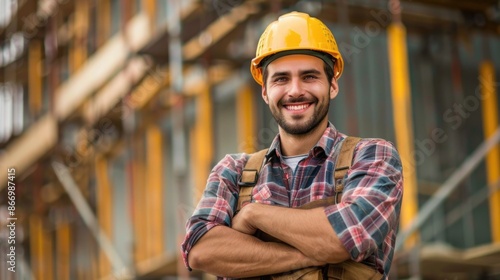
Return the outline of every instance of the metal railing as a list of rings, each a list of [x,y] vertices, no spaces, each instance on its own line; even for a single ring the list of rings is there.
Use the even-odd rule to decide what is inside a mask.
[[[500,127],[498,127],[494,134],[477,148],[462,164],[443,184],[433,196],[427,201],[413,220],[408,228],[398,234],[396,243],[395,252],[399,251],[405,242],[415,231],[419,229],[427,222],[431,215],[453,192],[460,184],[465,179],[469,176],[472,171],[474,171],[481,162],[486,156],[490,150],[500,143]]]

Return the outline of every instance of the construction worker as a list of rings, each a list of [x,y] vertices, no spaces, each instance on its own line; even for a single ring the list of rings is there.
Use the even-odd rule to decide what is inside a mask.
[[[186,266],[226,278],[240,278],[270,275],[289,275],[306,268],[317,268],[320,277],[328,271],[329,264],[336,264],[347,271],[343,264],[353,263],[372,272],[373,279],[387,278],[391,265],[398,226],[403,189],[401,160],[392,143],[381,139],[362,139],[352,146],[351,165],[341,179],[334,179],[334,172],[341,171],[336,165],[341,147],[347,136],[338,131],[328,119],[329,102],[339,93],[338,80],[343,70],[343,61],[332,33],[321,21],[304,13],[290,12],[269,25],[260,38],[255,57],[251,63],[251,72],[255,81],[261,85],[261,94],[279,126],[279,134],[275,137],[254,177],[255,185],[251,191],[251,203],[244,204],[238,213],[243,172],[255,170],[246,168],[250,154],[232,154],[225,157],[214,167],[210,175],[202,198],[194,212],[187,222],[187,234],[181,247]],[[340,201],[309,209],[299,209],[302,205],[340,195],[338,185],[344,186]],[[264,233],[274,238],[274,241],[262,240],[256,233]],[[354,276],[354,279],[369,279],[364,276]],[[355,266],[354,271],[362,270]]]

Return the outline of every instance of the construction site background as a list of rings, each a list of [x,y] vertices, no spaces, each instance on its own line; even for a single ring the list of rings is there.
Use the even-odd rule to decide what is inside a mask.
[[[256,151],[269,145],[277,132],[277,126],[248,70],[258,39],[267,25],[281,14],[292,11],[302,11],[319,18],[333,31],[345,62],[344,72],[339,81],[340,95],[331,102],[329,117],[339,130],[352,136],[385,138],[396,144],[404,163],[405,190],[397,249],[389,279],[500,279],[500,136],[498,95],[500,71],[500,4],[499,0],[351,0],[322,1],[199,0],[0,0],[0,279],[209,279],[215,277],[198,271],[188,272],[181,259],[179,245],[185,233],[184,225],[202,194],[209,172],[216,162],[228,153]]]

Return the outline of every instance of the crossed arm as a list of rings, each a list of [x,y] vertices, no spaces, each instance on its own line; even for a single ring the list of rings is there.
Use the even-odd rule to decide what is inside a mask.
[[[352,257],[356,261],[362,261],[381,247],[385,250],[392,250],[394,241],[394,233],[397,229],[403,189],[401,161],[392,144],[375,139],[365,142],[357,156],[345,185],[342,202],[336,205],[309,209],[288,208],[255,203],[246,204],[236,216],[231,217],[231,205],[236,204],[234,195],[238,190],[230,187],[239,173],[230,159],[221,163],[209,179],[209,183],[205,193],[206,197],[201,201],[194,216],[189,222],[189,227],[197,229],[189,232],[184,243],[183,251],[192,267],[217,275],[232,277],[247,277],[277,273],[310,266],[341,262]],[[285,243],[264,242],[253,236],[257,229],[263,231]],[[343,242],[348,242],[349,254],[345,248]],[[341,243],[337,234],[342,234],[343,241]],[[383,268],[390,268],[390,261]],[[191,247],[189,241],[196,240]],[[215,228],[209,229],[215,224],[219,224]]]
[[[325,215],[323,208],[317,208],[308,210],[287,208],[253,203],[247,205],[234,217],[232,228],[224,226],[217,226],[206,233],[192,248],[189,255],[189,262],[191,267],[215,274],[239,278],[278,273],[311,266],[318,266],[327,263],[336,263],[349,259],[349,255],[337,237]],[[257,229],[263,231],[285,243],[264,242],[253,236]]]

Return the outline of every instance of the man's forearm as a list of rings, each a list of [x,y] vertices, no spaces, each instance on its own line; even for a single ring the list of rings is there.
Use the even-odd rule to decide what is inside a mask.
[[[335,263],[341,262],[350,258],[349,252],[347,252],[329,223],[323,211],[322,207],[308,210],[277,207],[267,205],[255,204],[252,211],[250,220],[253,226],[286,243],[296,248],[306,255],[322,262]]]
[[[191,250],[188,257],[191,268],[198,269],[216,275],[221,276],[239,278],[265,275],[289,271],[295,269],[322,264],[304,255],[298,250],[288,245],[279,243],[269,242],[264,242],[253,236],[241,233],[225,226],[217,226],[206,233],[194,246]]]

